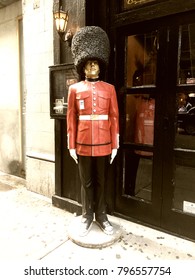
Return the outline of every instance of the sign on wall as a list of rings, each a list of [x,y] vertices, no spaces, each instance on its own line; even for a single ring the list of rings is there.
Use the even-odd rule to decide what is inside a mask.
[[[79,78],[75,68],[73,64],[63,64],[59,65],[49,66],[50,74],[50,117],[53,118],[65,118],[67,110],[67,104],[68,90],[70,85],[74,83],[78,82]]]
[[[124,9],[129,9],[134,8],[138,6],[152,2],[156,2],[156,0],[124,0]]]

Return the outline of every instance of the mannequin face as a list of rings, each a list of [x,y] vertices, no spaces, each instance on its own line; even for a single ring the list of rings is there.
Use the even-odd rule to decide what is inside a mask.
[[[90,78],[94,79],[99,77],[100,70],[98,61],[96,60],[88,60],[85,65],[84,70],[85,76],[86,78]]]

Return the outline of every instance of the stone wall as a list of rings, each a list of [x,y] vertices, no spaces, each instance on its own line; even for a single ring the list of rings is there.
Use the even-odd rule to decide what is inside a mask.
[[[19,19],[22,14],[22,9],[21,0],[11,5],[4,8],[0,9],[0,80],[0,99],[1,97],[0,106],[0,169],[1,171],[15,175],[21,175],[23,166],[22,159],[21,127],[21,112],[19,72],[19,54],[18,31],[18,25]]]
[[[54,192],[54,121],[50,119],[49,108],[49,71],[48,67],[53,64],[53,0],[35,0],[27,0],[23,2],[23,15],[24,37],[24,49],[26,96],[26,171],[27,187],[31,190],[44,195],[51,197]]]

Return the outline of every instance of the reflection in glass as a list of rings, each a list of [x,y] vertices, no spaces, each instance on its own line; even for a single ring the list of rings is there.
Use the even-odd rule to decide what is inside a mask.
[[[145,34],[128,36],[126,40],[126,47],[127,45],[126,53],[127,77],[126,75],[127,83],[126,81],[127,87],[130,87],[148,85],[155,85],[156,79],[156,62],[157,58],[158,40],[157,32],[156,31],[149,33]]]
[[[191,214],[195,214],[195,159],[195,150],[194,153],[190,155],[193,160],[187,159],[189,158],[184,158],[178,153],[175,158],[176,162],[175,177],[175,187],[174,191],[173,208],[190,213]],[[189,209],[185,209],[185,204],[191,203],[189,204],[193,205]]]
[[[177,94],[177,102],[176,115],[177,125],[175,141],[175,176],[174,180],[175,184],[174,190],[173,207],[178,210],[186,212],[192,215],[195,215],[195,95],[194,91],[190,91],[191,87],[189,87],[187,92],[183,91]],[[189,86],[195,84],[195,24],[188,25],[184,25],[180,27],[179,55],[178,58],[178,84],[188,84]]]
[[[177,94],[177,102],[178,106],[176,111],[177,115],[177,127],[175,141],[175,168],[174,189],[173,208],[182,211],[186,212],[190,214],[195,214],[195,93],[186,93],[182,92]]]
[[[138,197],[147,200],[151,200],[151,189],[152,175],[153,155],[153,151],[147,151],[143,150],[142,146],[153,146],[154,130],[155,101],[155,100],[148,95],[144,94],[137,94],[135,95],[126,95],[126,122],[124,136],[124,142],[126,143],[139,144],[139,147],[133,150],[125,152],[124,161],[124,167],[125,172],[124,177],[124,194]]]
[[[133,196],[146,200],[151,200],[152,184],[152,172],[153,160],[152,156],[145,156],[140,154],[135,151],[126,151],[124,156],[124,160],[125,172],[123,180],[124,184],[124,194],[127,195]]]
[[[178,108],[177,109],[177,127],[176,136],[175,147],[178,148],[195,150],[195,137],[193,137],[195,134],[195,93],[183,93],[183,92],[178,94],[177,99]]]
[[[126,95],[126,122],[124,136],[124,142],[128,143],[129,142],[138,144],[153,145],[154,131],[154,127],[155,105],[155,100],[152,96],[145,94],[137,94],[135,95]],[[147,155],[146,151],[144,155]]]
[[[179,62],[178,79],[178,83],[181,84],[195,84],[195,24],[191,24],[189,25],[185,25],[181,26],[180,30],[179,53]]]
[[[143,94],[140,88],[140,93],[132,94],[127,94],[125,97],[125,127],[123,135],[123,142],[129,144],[134,144],[136,148],[128,149],[124,152],[123,164],[124,168],[123,181],[124,182],[123,189],[123,194],[137,197],[146,200],[151,200],[151,196],[152,188],[151,184],[152,180],[153,158],[154,121],[155,111],[155,100],[153,95],[149,94]],[[126,39],[126,87],[141,87],[154,86],[156,82],[156,66],[157,58],[158,40],[157,31],[149,33],[129,36]]]

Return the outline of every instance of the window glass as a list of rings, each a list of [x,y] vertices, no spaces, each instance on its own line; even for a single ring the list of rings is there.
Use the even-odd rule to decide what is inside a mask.
[[[174,197],[173,202],[173,207],[178,210],[186,212],[190,214],[195,214],[195,187],[194,189],[195,181],[195,92],[188,93],[180,92],[177,96],[177,106],[176,115],[177,123],[175,143],[175,162],[176,166],[175,171]]]
[[[124,144],[133,144],[134,148],[127,149],[124,154],[123,161],[124,170],[123,187],[123,195],[132,196],[136,198],[151,201],[152,193],[153,155],[154,127],[155,111],[155,94],[148,87],[154,87],[156,82],[157,51],[158,49],[158,31],[154,31],[149,33],[127,36],[126,39],[126,87],[129,88],[136,88],[136,95],[131,92],[125,95],[125,121],[123,137]],[[147,93],[142,92],[144,87],[147,87]]]
[[[126,115],[124,135],[124,142],[127,143],[131,143],[147,145],[153,145],[154,131],[155,104],[155,100],[154,97],[147,94],[132,94],[130,95],[126,95],[126,106],[125,111],[126,109]],[[145,154],[147,153],[146,151]]]
[[[176,117],[177,121],[176,137],[175,146],[176,148],[192,150],[195,150],[195,93],[191,92],[192,93],[186,93],[182,92],[177,94],[177,107],[176,111],[177,115]]]
[[[156,67],[157,59],[158,39],[157,32],[156,31],[149,33],[145,34],[128,36],[126,39],[126,83],[127,87],[132,87],[148,85],[155,85],[156,81]]]
[[[173,208],[182,211],[195,215],[195,187],[194,189],[195,183],[195,160],[194,162],[195,155],[195,151],[190,154],[185,156],[181,153],[177,151],[175,157],[175,164],[176,162],[175,169],[174,191],[173,204]]]
[[[151,201],[152,191],[152,175],[153,163],[153,159],[152,155],[147,155],[149,154],[144,155],[144,152],[138,151],[133,151],[129,150],[125,152],[123,162],[124,169],[125,171],[123,175],[124,175],[123,182],[124,182],[123,187],[123,194],[128,196],[132,196],[138,198],[146,200]]]
[[[126,115],[125,124],[124,137],[124,143],[131,143],[137,145],[137,148],[130,150],[126,151],[124,157],[124,168],[125,172],[123,180],[124,184],[124,194],[147,200],[151,200],[152,184],[153,154],[154,125],[155,109],[155,98],[147,94],[143,94],[126,94],[126,106],[125,111]],[[142,147],[150,147],[150,150],[146,150]]]
[[[179,59],[179,84],[189,85],[186,92],[186,87],[180,87],[184,89],[177,93],[176,102],[177,105],[176,110],[176,125],[175,148],[175,163],[174,186],[173,208],[191,215],[195,215],[195,141],[195,92],[190,90],[190,85],[195,83],[195,46],[194,29],[195,25],[186,25],[181,28]]]
[[[189,25],[185,25],[181,26],[180,31],[179,48],[178,71],[178,84],[195,84],[195,24],[191,24]]]

